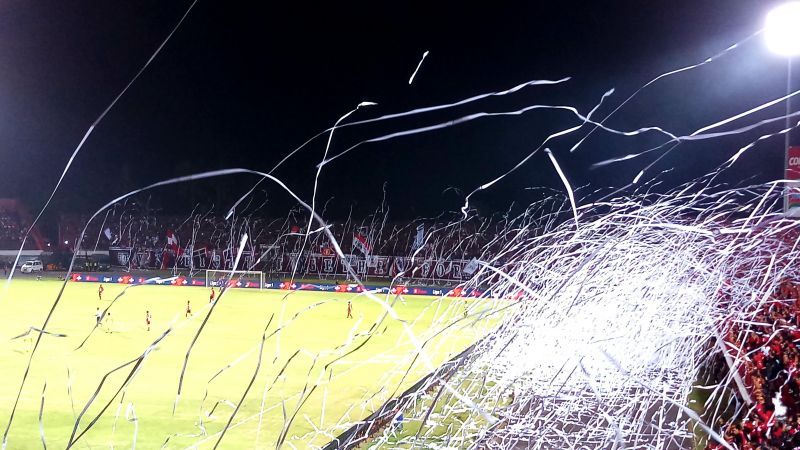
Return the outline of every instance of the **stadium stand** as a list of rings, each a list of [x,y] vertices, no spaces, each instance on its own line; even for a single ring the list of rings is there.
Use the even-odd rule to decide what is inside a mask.
[[[33,223],[30,215],[21,203],[15,199],[0,199],[0,249],[19,250],[23,240],[28,224]],[[31,229],[30,238],[25,244],[25,250],[45,250],[46,246],[46,241],[37,227]]]
[[[724,338],[733,357],[737,356],[734,349],[741,349],[741,357],[745,361],[739,371],[753,403],[739,417],[733,418],[723,426],[725,441],[738,449],[792,449],[800,447],[800,347],[800,331],[797,326],[800,322],[800,282],[785,281],[774,294],[772,300],[754,312],[753,324],[747,333],[740,324],[730,325]],[[715,364],[718,377],[723,376],[726,366],[720,355]],[[708,443],[706,450],[720,450],[724,448],[720,443]]]
[[[257,213],[236,215],[228,218],[210,209],[195,208],[204,212],[181,216],[150,210],[134,205],[118,205],[86,225],[90,215],[63,214],[59,221],[59,241],[74,251],[82,231],[87,227],[79,243],[80,252],[108,251],[111,265],[123,266],[127,269],[188,269],[189,273],[205,269],[231,269],[242,237],[249,236],[237,270],[259,270],[276,277],[291,275],[312,279],[351,279],[347,267],[355,267],[358,273],[367,278],[386,278],[402,273],[403,279],[430,282],[463,280],[476,269],[468,264],[474,258],[485,259],[503,247],[509,237],[501,217],[462,219],[454,216],[452,221],[389,221],[387,215],[374,214],[359,221],[349,220],[330,224],[327,229],[334,237],[343,254],[348,257],[348,266],[335,256],[335,248],[327,233],[313,227],[306,240],[307,217],[301,210],[292,210],[285,217],[271,218]]]
[[[133,210],[127,210],[121,213],[109,214],[104,220],[96,219],[87,229],[79,246],[83,249],[107,249],[111,247],[142,247],[163,248],[167,243],[167,235],[173,232],[181,247],[189,245],[194,247],[225,248],[238,242],[238,236],[246,232],[253,245],[277,247],[283,252],[299,251],[304,238],[306,222],[299,218],[270,219],[262,217],[250,216],[226,220],[221,216],[208,214],[183,217],[173,215],[145,213]],[[496,234],[496,224],[466,222],[455,227],[448,223],[368,222],[335,224],[329,228],[345,254],[358,253],[359,249],[354,246],[353,235],[362,234],[369,245],[371,253],[394,256],[406,256],[415,250],[415,241],[418,226],[422,225],[426,244],[423,252],[440,251],[466,257],[477,256]],[[59,239],[72,245],[78,238],[89,217],[78,215],[62,215],[59,224]],[[331,250],[331,243],[324,233],[313,233],[306,244],[306,250],[324,253]],[[498,239],[494,246],[499,248],[503,241]]]

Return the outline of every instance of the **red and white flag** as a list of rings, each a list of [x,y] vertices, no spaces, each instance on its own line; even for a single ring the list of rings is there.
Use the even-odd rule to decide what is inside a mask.
[[[367,238],[361,233],[355,233],[353,239],[353,247],[358,250],[365,255],[369,255],[372,249],[368,242]]]
[[[179,245],[177,237],[172,230],[167,230],[166,233],[167,243],[166,247],[174,251],[177,255],[179,252]]]

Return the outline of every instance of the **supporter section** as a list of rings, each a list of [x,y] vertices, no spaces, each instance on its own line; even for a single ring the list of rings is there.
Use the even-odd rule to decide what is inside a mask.
[[[735,448],[746,450],[751,449],[792,449],[800,447],[800,337],[800,284],[796,281],[784,281],[770,298],[752,311],[751,320],[746,322],[738,321],[728,326],[724,338],[726,350],[731,358],[740,362],[737,371],[750,398],[751,404],[745,403],[744,409],[723,425],[724,439]],[[727,367],[720,355],[715,364],[720,378],[725,375]],[[707,444],[706,450],[720,450],[726,447],[714,442]]]

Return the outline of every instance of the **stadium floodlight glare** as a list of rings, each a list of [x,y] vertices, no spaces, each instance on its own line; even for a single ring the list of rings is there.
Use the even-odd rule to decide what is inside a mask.
[[[791,1],[782,4],[771,10],[767,15],[764,29],[766,45],[770,51],[779,55],[790,57],[800,55],[800,1]]]

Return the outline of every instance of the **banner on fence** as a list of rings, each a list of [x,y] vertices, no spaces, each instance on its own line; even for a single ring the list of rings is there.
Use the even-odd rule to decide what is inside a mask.
[[[297,277],[308,278],[350,277],[351,270],[360,277],[381,278],[401,277],[405,279],[453,281],[457,282],[467,280],[474,274],[477,264],[475,260],[449,259],[433,259],[429,257],[401,257],[364,254],[345,255],[344,260],[335,254],[331,255],[320,253],[305,253],[261,254],[261,249],[254,251],[244,251],[237,270],[260,270],[269,274],[293,274]],[[231,270],[235,259],[235,251],[231,249],[225,250],[188,247],[177,253],[170,249],[136,249],[128,247],[113,247],[108,250],[112,265],[134,269],[157,269],[162,268]]]
[[[347,264],[359,276],[392,278],[397,276],[410,279],[454,281],[462,281],[470,278],[471,273],[464,270],[470,264],[470,260],[456,260],[382,256],[374,255],[345,255],[344,261],[337,256],[329,256],[314,253],[301,256],[295,253],[284,255],[280,265],[275,272],[282,273],[294,273],[294,268],[297,267],[297,276],[307,277],[348,276]]]
[[[489,297],[491,293],[475,289],[450,288],[434,287],[413,287],[402,285],[385,286],[372,284],[363,286],[356,284],[330,283],[305,283],[297,281],[265,281],[263,287],[251,280],[245,281],[233,279],[228,287],[232,288],[255,289],[261,288],[266,289],[313,291],[322,292],[357,293],[368,291],[379,294],[402,295],[448,296],[457,297]],[[193,277],[179,276],[166,278],[156,277],[149,278],[116,273],[104,274],[73,273],[69,279],[74,282],[98,282],[102,283],[162,285],[175,286],[207,286],[205,277]],[[210,282],[216,286],[216,282]]]

